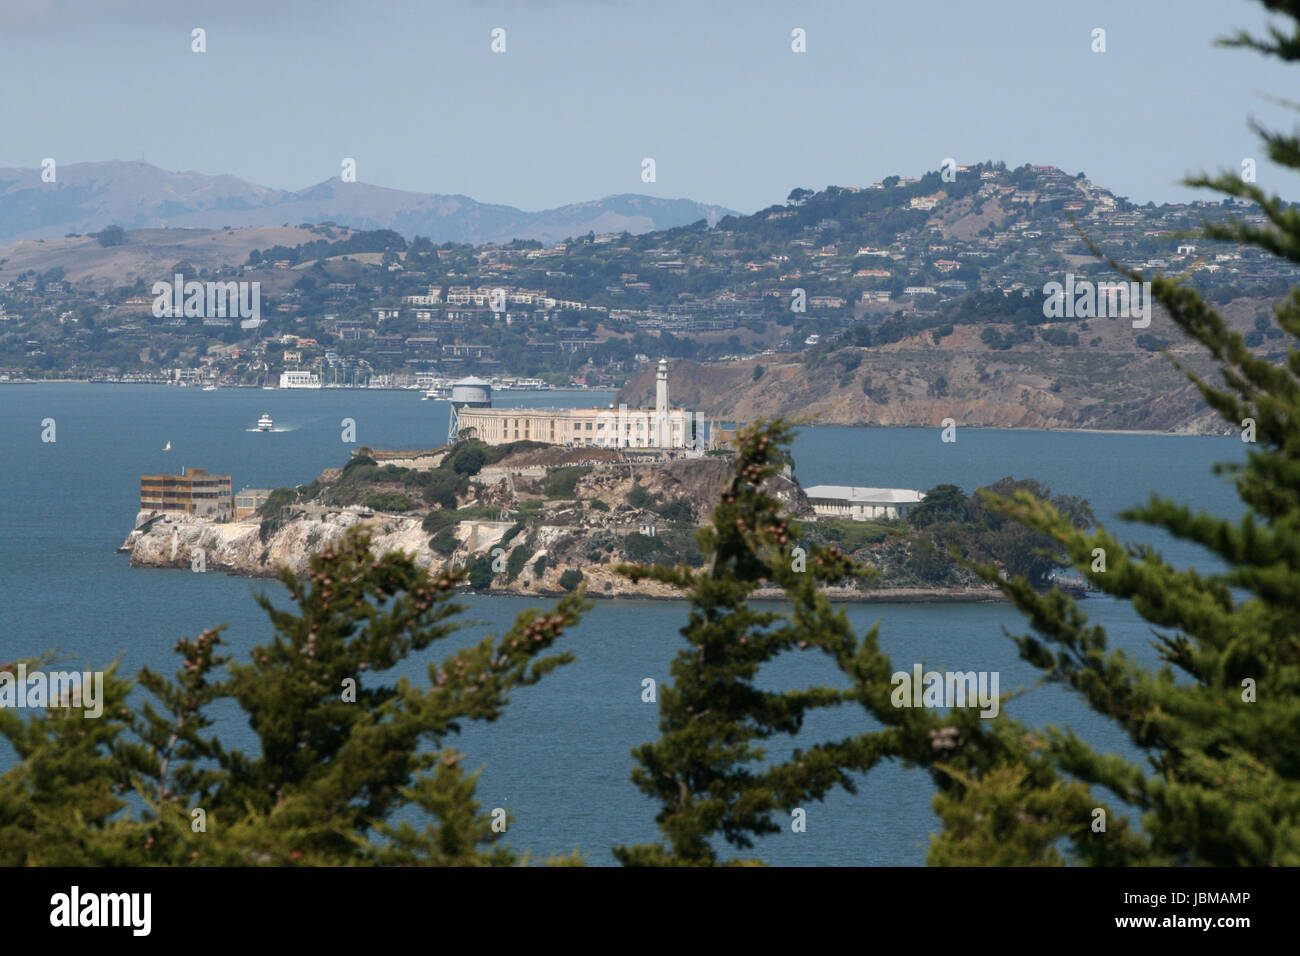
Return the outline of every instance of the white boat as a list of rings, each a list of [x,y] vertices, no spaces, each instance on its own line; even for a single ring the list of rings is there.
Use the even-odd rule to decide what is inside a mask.
[[[172,446],[170,441],[168,440],[162,450],[165,452],[172,450]]]
[[[214,391],[219,388],[214,384],[210,384],[203,387],[202,391]]]
[[[259,419],[257,423],[257,427],[259,431],[270,431],[274,427],[274,423],[269,413],[264,413]]]

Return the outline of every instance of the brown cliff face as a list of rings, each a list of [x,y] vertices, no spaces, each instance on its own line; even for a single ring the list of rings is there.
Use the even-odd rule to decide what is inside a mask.
[[[989,348],[980,337],[986,328],[1010,334],[1012,326],[992,324],[959,325],[936,342],[929,332],[877,347],[761,356],[738,362],[702,364],[681,359],[670,364],[669,386],[672,404],[718,420],[746,422],[777,416],[820,424],[939,427],[945,417],[967,427],[1119,430],[1225,434],[1227,430],[1196,389],[1164,354],[1137,346],[1138,331],[1127,320],[1096,318],[1083,322],[1057,323],[1035,327],[1035,336],[1056,329],[1079,335],[1079,345],[1053,346],[1039,340],[1002,350]],[[1170,354],[1196,371],[1206,369],[1200,349],[1187,343],[1157,307],[1147,332],[1169,345]],[[620,392],[617,400],[636,407],[654,400],[654,369],[647,368]],[[1245,299],[1224,314],[1235,328],[1247,327],[1255,306]]]

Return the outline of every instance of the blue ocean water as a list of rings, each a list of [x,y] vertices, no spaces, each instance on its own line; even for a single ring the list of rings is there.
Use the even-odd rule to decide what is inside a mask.
[[[187,571],[131,569],[116,550],[132,526],[141,474],[197,467],[233,476],[235,488],[302,484],[345,462],[353,446],[342,443],[343,418],[355,420],[357,443],[380,448],[435,448],[447,434],[447,404],[407,392],[351,390],[203,390],[146,386],[51,384],[0,387],[0,593],[5,625],[0,661],[60,649],[74,666],[94,669],[119,656],[128,674],[145,665],[170,673],[176,669],[175,640],[224,622],[231,652],[241,657],[271,634],[253,592],[284,598],[279,583]],[[657,708],[640,700],[642,678],[665,681],[687,612],[680,602],[603,599],[558,645],[575,653],[578,661],[515,695],[504,717],[494,725],[471,725],[451,743],[468,753],[470,767],[484,766],[478,800],[511,810],[510,844],[539,855],[580,849],[592,864],[612,864],[611,845],[656,840],[655,806],[630,784],[631,748],[657,736]],[[1004,476],[1027,477],[1090,500],[1100,520],[1134,542],[1153,542],[1175,564],[1209,565],[1198,549],[1116,520],[1117,511],[1144,502],[1152,491],[1220,514],[1240,511],[1230,483],[1210,471],[1214,462],[1241,460],[1244,445],[1236,439],[959,429],[957,443],[941,443],[938,429],[803,428],[794,449],[798,477],[805,485],[823,483],[929,488],[947,481],[970,490]],[[848,605],[848,616],[861,631],[880,621],[882,643],[901,670],[912,665],[1001,672],[1001,690],[1028,689],[1008,710],[1032,723],[1070,726],[1096,745],[1138,758],[1123,736],[1058,687],[1036,687],[1037,672],[1020,662],[1006,632],[1023,633],[1024,620],[1008,606]],[[936,820],[930,808],[932,791],[927,774],[886,763],[861,779],[857,795],[838,793],[808,808],[808,831],[765,837],[752,852],[773,864],[921,865]],[[1107,627],[1113,643],[1154,661],[1149,627],[1120,604],[1102,596],[1084,602],[1088,613]],[[468,596],[462,601],[475,624],[451,641],[460,647],[507,626],[516,613],[539,602],[516,597]],[[764,676],[774,688],[840,682],[834,668],[813,654],[798,654],[774,662]],[[860,710],[814,714],[797,743],[841,737],[872,726]],[[497,395],[497,405],[604,405],[613,398],[608,392]],[[255,742],[245,725],[234,722],[220,729],[229,743],[251,749]],[[270,412],[280,430],[267,434],[252,430],[261,413]],[[55,419],[55,442],[42,442],[43,419]],[[404,672],[422,676],[427,659],[408,661]],[[6,743],[0,746],[0,772],[14,759]],[[774,757],[794,746],[773,742]]]

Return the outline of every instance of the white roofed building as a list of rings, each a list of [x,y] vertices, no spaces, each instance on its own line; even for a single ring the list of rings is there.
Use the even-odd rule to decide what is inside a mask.
[[[817,485],[804,490],[817,516],[849,519],[861,521],[877,519],[895,519],[905,517],[909,511],[925,498],[924,492],[908,489]]]

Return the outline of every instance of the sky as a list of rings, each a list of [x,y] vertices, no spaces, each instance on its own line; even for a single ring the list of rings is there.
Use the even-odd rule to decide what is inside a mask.
[[[783,201],[793,187],[853,186],[939,168],[944,159],[1057,165],[1139,203],[1219,197],[1180,185],[1189,173],[1239,168],[1244,157],[1257,159],[1260,185],[1285,195],[1289,184],[1265,159],[1249,119],[1291,131],[1295,114],[1277,103],[1295,84],[1295,71],[1251,51],[1215,48],[1214,39],[1244,27],[1256,33],[1268,21],[1261,5],[1243,0],[1164,0],[1064,2],[1033,0],[868,0],[791,3],[760,0],[168,0],[5,0],[0,5],[0,56],[7,77],[0,92],[0,167],[38,167],[45,156],[64,163],[141,158],[164,169],[233,175],[271,188],[300,189],[339,175],[343,158],[353,158],[361,182],[419,192],[458,194],[533,211],[624,192],[693,199],[748,212]],[[193,29],[205,30],[206,53],[192,52]],[[806,53],[791,50],[795,29],[804,30]],[[494,29],[504,30],[505,52],[492,52]],[[655,182],[641,179],[645,158],[655,161]],[[1105,52],[1093,52],[1095,29],[1105,30]]]

